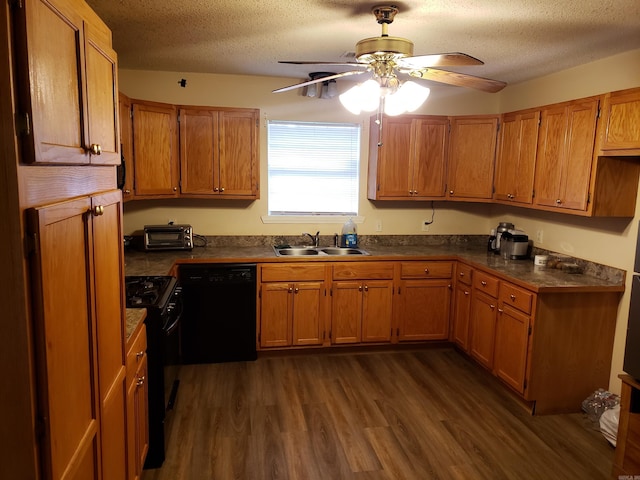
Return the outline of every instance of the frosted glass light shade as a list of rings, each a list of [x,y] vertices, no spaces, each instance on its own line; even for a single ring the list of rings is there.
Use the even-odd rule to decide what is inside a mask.
[[[370,79],[363,83],[356,85],[339,96],[340,101],[345,108],[352,113],[357,115],[363,111],[370,112],[374,111],[378,108],[380,99],[380,86],[377,81]]]
[[[430,93],[430,89],[411,81],[405,81],[396,92],[385,97],[385,113],[390,116],[395,116],[407,112],[412,112],[419,108],[426,100]]]

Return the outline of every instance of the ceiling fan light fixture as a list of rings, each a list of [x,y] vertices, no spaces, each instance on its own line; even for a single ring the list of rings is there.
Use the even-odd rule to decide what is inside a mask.
[[[412,112],[418,109],[426,100],[430,93],[430,89],[411,81],[403,82],[395,93],[385,96],[384,101],[384,113],[390,116],[396,116],[408,112]]]
[[[329,99],[334,98],[337,94],[337,85],[336,80],[332,79],[333,80],[326,81],[321,84],[317,84],[318,86],[322,85],[322,92],[320,98],[325,99]]]
[[[369,112],[373,112],[378,108],[380,100],[380,85],[375,79],[370,79],[363,83],[355,86],[351,88],[339,96],[339,99],[343,106],[350,112],[356,115],[360,114],[362,111]]]

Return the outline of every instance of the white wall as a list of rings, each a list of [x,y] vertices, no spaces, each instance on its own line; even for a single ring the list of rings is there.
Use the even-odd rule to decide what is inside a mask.
[[[541,230],[544,236],[540,247],[632,271],[640,209],[638,204],[635,219],[593,219],[536,211],[515,207],[478,204],[435,202],[435,220],[427,233],[421,231],[421,220],[431,218],[431,203],[398,202],[372,202],[366,199],[366,183],[368,148],[368,116],[355,117],[344,110],[337,99],[325,100],[303,97],[298,90],[272,95],[271,90],[295,83],[300,79],[121,70],[119,78],[121,91],[132,98],[177,104],[245,107],[260,108],[263,119],[260,132],[261,184],[261,199],[254,202],[194,200],[138,201],[125,203],[125,232],[130,233],[149,223],[165,223],[170,219],[182,223],[191,223],[197,233],[211,235],[245,235],[298,234],[303,231],[319,230],[326,235],[340,230],[340,224],[263,224],[260,217],[267,214],[266,132],[264,122],[268,119],[308,120],[347,122],[361,121],[363,129],[360,193],[360,214],[365,221],[358,226],[360,234],[375,234],[376,220],[382,220],[384,234],[485,234],[500,221],[510,221],[534,238],[536,231]],[[498,94],[486,94],[453,87],[434,87],[429,98],[417,114],[462,115],[506,112],[640,86],[640,49],[508,87]],[[609,389],[618,393],[620,387],[617,375],[621,372],[629,301],[630,279],[628,274],[627,290],[620,304]],[[339,91],[346,90],[352,83],[338,81]],[[179,87],[178,82],[182,77],[188,81],[185,88]]]

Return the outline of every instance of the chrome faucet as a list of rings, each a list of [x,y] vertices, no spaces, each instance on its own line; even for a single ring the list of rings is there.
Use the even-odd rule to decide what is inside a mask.
[[[319,236],[320,232],[318,231],[315,235],[315,236],[309,233],[304,232],[302,235],[304,236],[308,236],[311,240],[313,242],[313,246],[316,247],[320,246],[319,245]]]

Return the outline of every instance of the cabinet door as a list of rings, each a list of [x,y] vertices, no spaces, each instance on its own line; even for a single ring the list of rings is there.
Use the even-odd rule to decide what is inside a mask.
[[[387,117],[383,118],[384,126],[380,146],[371,145],[376,149],[373,153],[377,176],[368,180],[375,183],[369,187],[369,198],[375,199],[394,198],[407,198],[411,196],[410,191],[414,190],[411,182],[413,150],[411,145],[412,133],[412,117],[403,116],[399,117]],[[377,136],[377,126],[372,118],[370,135]],[[370,171],[374,170],[370,165]]]
[[[359,343],[362,338],[362,283],[358,281],[349,282],[345,281],[343,282],[334,282],[332,288],[332,294],[331,340],[333,344]]]
[[[390,280],[369,280],[363,283],[362,318],[362,342],[389,342],[391,338],[392,305],[393,291],[393,282]]]
[[[257,198],[258,192],[258,123],[259,119],[257,111],[226,110],[219,112],[219,167],[217,171],[219,176],[218,183],[221,194],[225,196],[237,196]]]
[[[103,478],[122,478],[126,471],[126,420],[125,416],[126,404],[125,334],[124,303],[124,288],[122,226],[122,209],[121,194],[119,190],[92,197],[91,202],[92,219],[91,224],[91,243],[93,247],[93,276],[95,299],[96,336],[99,371],[99,396],[101,403],[101,438]]]
[[[133,160],[133,141],[132,118],[132,110],[131,100],[123,94],[119,94],[119,112],[122,171],[124,178],[124,183],[122,187],[123,199],[125,201],[132,198],[133,194],[134,163]]]
[[[84,46],[81,16],[63,6],[54,7],[50,2],[43,0],[27,0],[22,9],[12,9],[16,16],[16,45],[23,53],[15,56],[28,87],[20,91],[19,102],[21,113],[29,115],[31,122],[31,135],[22,135],[25,142],[23,161],[28,162],[57,163],[90,163],[84,147],[88,136],[82,116],[85,109],[83,88]]]
[[[108,45],[101,41],[99,36],[95,33],[92,26],[85,23],[86,93],[87,99],[88,140],[86,146],[91,156],[91,163],[116,165],[120,163],[120,148],[118,134],[118,101],[117,78],[117,57],[115,51]]]
[[[99,410],[97,356],[95,345],[96,328],[91,312],[90,264],[93,254],[90,243],[90,199],[86,197],[66,202],[29,210],[29,228],[37,243],[36,252],[32,257],[35,334],[35,352],[37,360],[37,380],[39,384],[38,415],[44,422],[42,448],[44,477],[53,479],[70,478],[99,478],[98,461]]]
[[[172,197],[178,195],[179,177],[178,169],[177,118],[175,107],[171,105],[158,104],[136,101],[133,105],[133,119],[135,196],[157,196]]]
[[[414,151],[411,181],[413,192],[412,196],[416,198],[436,198],[445,196],[446,168],[449,122],[447,118],[415,119],[412,131],[412,143]]]
[[[469,329],[471,306],[471,288],[467,285],[460,283],[456,286],[455,293],[453,320],[453,341],[465,351],[469,351]]]
[[[605,97],[602,114],[603,125],[600,143],[600,150],[609,152],[616,150],[626,150],[625,155],[639,154],[640,146],[640,88],[632,89],[609,93]]]
[[[324,282],[301,282],[294,284],[292,295],[293,299],[292,319],[293,323],[293,345],[318,345],[322,344],[324,335],[324,318],[323,314],[324,286]]]
[[[449,338],[449,323],[451,292],[451,281],[447,279],[439,279],[435,280],[411,280],[402,282],[397,300],[398,308],[397,316],[399,328],[399,341],[440,340]]]
[[[219,191],[218,185],[214,179],[217,175],[215,171],[218,167],[218,141],[217,137],[218,125],[218,116],[216,112],[210,110],[180,109],[179,113],[180,123],[180,155],[181,177],[181,194],[213,194]]]
[[[493,192],[493,183],[498,120],[498,116],[487,116],[485,117],[460,117],[452,119],[450,140],[448,182],[447,180],[448,197],[452,199],[491,199]]]
[[[562,208],[585,211],[587,207],[596,128],[598,109],[598,100],[593,100],[573,104],[568,109],[568,126],[566,152],[566,166],[562,178],[560,196]]]
[[[520,393],[524,392],[530,321],[529,316],[501,303],[496,325],[496,333],[494,367],[497,376]]]
[[[534,184],[534,175],[537,147],[540,112],[504,115],[501,127],[500,145],[496,168],[495,181],[495,190],[494,199],[530,204],[532,200]]]
[[[497,310],[497,300],[479,291],[474,291],[472,299],[471,319],[470,332],[471,330],[470,347],[470,353],[481,364],[488,368],[493,368],[495,335]]]
[[[292,343],[292,338],[291,317],[293,285],[286,283],[263,283],[261,286],[261,305],[260,346],[264,348],[290,346]]]

